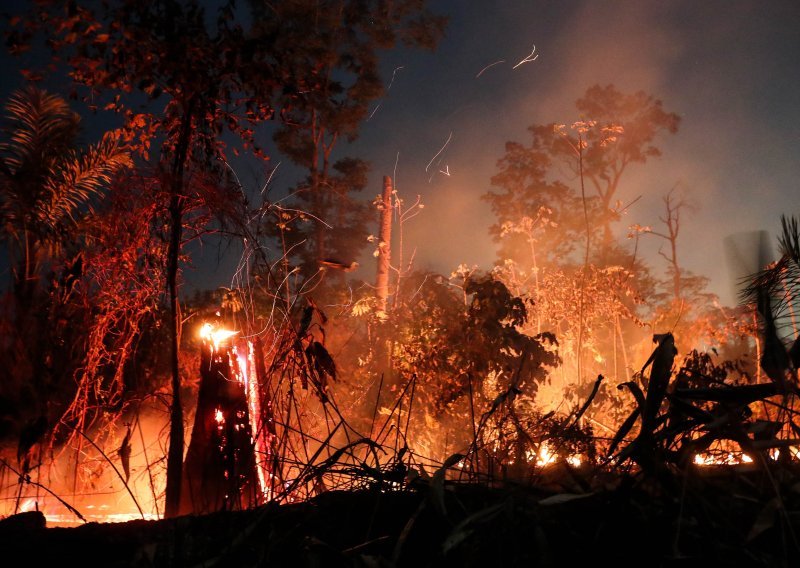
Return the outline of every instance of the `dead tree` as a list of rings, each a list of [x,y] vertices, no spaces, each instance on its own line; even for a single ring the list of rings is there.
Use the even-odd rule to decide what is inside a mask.
[[[676,184],[663,199],[666,217],[659,217],[659,219],[664,225],[667,233],[650,230],[649,233],[665,240],[669,243],[670,249],[669,254],[665,253],[659,248],[658,254],[664,258],[669,264],[669,268],[672,278],[672,292],[674,300],[679,300],[682,296],[682,271],[678,260],[677,241],[680,230],[680,220],[681,211],[688,206],[687,202],[680,197],[677,201],[673,198],[673,194],[678,184]]]
[[[183,469],[180,514],[200,514],[223,510],[239,510],[256,505],[259,501],[260,490],[256,470],[255,450],[244,381],[233,349],[229,344],[203,340],[201,360],[201,379],[193,430]]]
[[[392,217],[392,197],[393,189],[390,176],[384,176],[381,202],[379,206],[380,212],[380,226],[378,250],[378,260],[376,276],[377,313],[379,318],[385,319],[387,314],[389,289],[389,279],[391,251]]]

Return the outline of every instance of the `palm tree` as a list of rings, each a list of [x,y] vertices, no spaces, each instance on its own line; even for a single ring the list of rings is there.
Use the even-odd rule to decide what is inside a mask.
[[[118,133],[107,133],[98,144],[79,148],[80,117],[71,110],[64,99],[31,86],[14,93],[8,100],[0,137],[0,243],[6,246],[11,275],[9,303],[0,323],[0,373],[0,404],[13,409],[13,416],[4,416],[0,429],[0,437],[19,435],[21,457],[46,433],[48,421],[48,402],[57,397],[55,375],[66,376],[71,370],[57,368],[55,354],[70,351],[58,346],[65,341],[55,333],[58,309],[67,299],[44,294],[44,269],[58,269],[61,260],[65,271],[75,271],[81,264],[65,258],[64,248],[81,242],[79,223],[92,209],[92,203],[118,170],[130,164],[130,158]],[[34,431],[23,425],[27,419],[29,426],[39,425],[35,437],[27,435]]]
[[[797,373],[800,368],[800,332],[798,332],[797,311],[800,294],[800,220],[796,217],[785,217],[781,218],[782,226],[782,233],[779,239],[781,258],[753,276],[742,296],[743,300],[756,305],[762,321],[761,332],[764,344],[760,363],[766,374],[774,381],[786,389],[786,373],[791,370],[794,374],[793,382],[796,390]],[[788,349],[785,344],[790,341],[792,346]]]
[[[13,288],[18,307],[24,310],[30,305],[41,278],[43,264],[60,253],[63,244],[71,240],[79,218],[91,210],[91,200],[100,194],[115,172],[130,164],[130,158],[117,132],[108,132],[99,143],[78,150],[77,140],[80,129],[80,117],[71,110],[63,98],[31,86],[12,94],[7,104],[3,136],[0,146],[0,240],[6,242],[13,275]]]

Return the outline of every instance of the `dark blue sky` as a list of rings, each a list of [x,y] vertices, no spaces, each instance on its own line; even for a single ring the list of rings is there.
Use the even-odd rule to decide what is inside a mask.
[[[490,188],[490,179],[507,140],[526,141],[526,128],[533,123],[571,123],[578,119],[573,103],[590,85],[612,83],[625,93],[642,89],[663,101],[666,109],[683,117],[678,134],[661,140],[663,157],[629,171],[619,195],[624,203],[641,196],[618,227],[623,234],[629,224],[657,225],[662,196],[679,181],[695,208],[684,220],[679,253],[687,268],[711,278],[711,288],[727,303],[733,302],[731,276],[724,260],[723,238],[730,234],[763,229],[777,233],[781,214],[800,214],[800,3],[793,1],[599,1],[451,0],[431,2],[434,9],[451,17],[446,36],[434,53],[399,51],[386,56],[383,67],[387,81],[394,76],[390,90],[363,129],[360,140],[339,152],[364,158],[372,162],[373,172],[366,198],[379,193],[381,175],[393,175],[399,192],[410,202],[420,193],[426,209],[405,227],[406,259],[416,247],[417,266],[448,273],[461,262],[489,268],[496,257],[487,230],[493,219],[479,197]],[[206,268],[186,275],[196,285],[224,283],[231,278],[231,259],[217,268]],[[288,187],[294,180],[291,168],[280,165],[274,183]],[[18,75],[4,73],[2,96],[20,84]],[[654,267],[663,267],[653,239],[647,251]],[[537,60],[514,67],[535,47]],[[16,65],[3,53],[3,67]],[[450,139],[431,167],[425,168]],[[3,1],[4,11],[15,4]]]

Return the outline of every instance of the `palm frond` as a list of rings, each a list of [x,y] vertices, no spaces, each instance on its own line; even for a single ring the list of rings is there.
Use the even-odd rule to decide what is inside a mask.
[[[12,94],[6,106],[5,128],[9,140],[0,146],[6,167],[16,175],[26,172],[32,172],[47,164],[54,158],[73,146],[79,129],[80,117],[70,109],[67,103],[62,97],[32,87],[28,87]]]
[[[793,315],[797,308],[797,300],[800,296],[800,229],[797,218],[783,216],[782,220],[782,234],[779,238],[782,255],[780,259],[769,266],[753,275],[742,294],[742,300],[751,303],[761,306],[766,300],[770,306],[770,315],[761,317],[768,317],[774,319],[776,331],[781,337],[789,332],[789,328],[794,326]]]
[[[49,198],[46,209],[49,224],[53,224],[73,219],[76,212],[82,205],[91,211],[91,199],[100,194],[102,190],[111,180],[114,174],[131,164],[130,154],[122,142],[120,132],[113,131],[105,134],[101,141],[80,153],[72,149],[63,159],[57,172],[46,180],[45,191]]]
[[[52,256],[57,254],[61,246],[74,232],[74,227],[78,214],[90,211],[93,200],[111,180],[114,174],[131,163],[129,154],[118,131],[107,133],[99,143],[80,149],[75,147],[81,119],[62,97],[31,87],[13,93],[7,104],[3,139],[0,145],[0,234],[17,241],[24,232],[37,254]]]
[[[747,287],[743,290],[742,299],[749,302],[756,302],[759,296],[764,292],[781,295],[789,289],[800,288],[800,229],[797,218],[793,217],[788,218],[784,216],[782,220],[782,234],[779,238],[782,256],[778,261],[751,276]]]
[[[781,251],[784,256],[789,258],[793,261],[795,265],[800,265],[800,228],[798,225],[798,218],[793,216],[790,217],[782,216],[781,220],[782,226],[782,234],[779,240],[781,247]]]

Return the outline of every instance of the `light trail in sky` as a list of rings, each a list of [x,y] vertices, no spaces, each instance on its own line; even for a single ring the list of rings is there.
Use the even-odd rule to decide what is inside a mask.
[[[475,77],[475,78],[479,78],[484,72],[490,68],[499,64],[505,63],[505,60],[499,60],[495,62],[488,65],[481,70]]]
[[[539,54],[534,55],[536,51],[536,47],[534,43],[531,53],[514,66],[512,69],[515,69],[522,65],[522,64],[532,62],[538,59]]]
[[[395,79],[396,73],[400,70],[404,69],[404,66],[398,66],[398,67],[394,69],[390,82],[387,88],[387,92],[391,90],[392,85]]]
[[[267,190],[269,186],[274,175],[280,166],[282,162],[278,162],[278,163],[271,171],[261,190],[260,194],[263,196],[265,191]]]
[[[368,122],[375,114],[382,104],[382,102],[379,102],[373,110],[367,119]]]
[[[452,138],[452,131],[451,131],[446,142],[436,154],[430,161],[426,167],[425,170],[427,172],[434,161],[444,150],[450,142]]]
[[[404,69],[404,66],[397,66],[392,73],[392,77],[388,86],[386,90],[387,96],[389,91],[390,91],[398,71]],[[369,116],[366,120],[368,123],[373,117],[381,106],[383,101],[380,101],[372,111]]]
[[[400,152],[398,151],[396,155],[396,158],[393,170],[393,178],[392,178],[394,190],[396,191],[398,186],[397,173],[397,168],[398,168]]]

